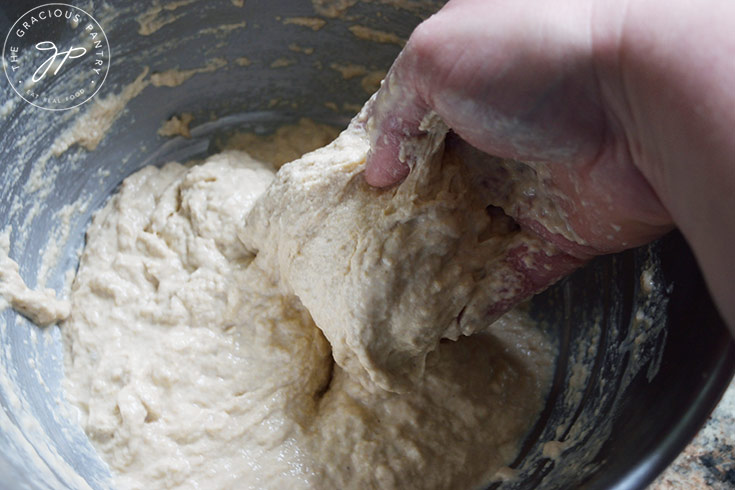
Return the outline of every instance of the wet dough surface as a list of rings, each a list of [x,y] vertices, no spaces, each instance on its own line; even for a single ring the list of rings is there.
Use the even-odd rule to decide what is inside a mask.
[[[490,216],[456,163],[427,164],[396,190],[382,194],[364,185],[361,174],[367,146],[364,121],[359,116],[335,142],[281,168],[278,172],[241,151],[222,152],[191,168],[172,162],[160,168],[147,167],[126,179],[120,190],[94,218],[71,294],[71,318],[63,325],[67,397],[80,409],[82,427],[113,471],[119,488],[471,488],[491,478],[498,468],[510,462],[542,406],[553,365],[553,349],[543,334],[521,312],[512,312],[490,326],[460,321],[470,309],[485,307],[478,288],[494,287],[496,295],[515,285],[488,282],[488,267],[503,267],[496,249],[518,242],[537,247],[516,230]],[[422,143],[427,161],[436,153],[439,143],[430,138]]]

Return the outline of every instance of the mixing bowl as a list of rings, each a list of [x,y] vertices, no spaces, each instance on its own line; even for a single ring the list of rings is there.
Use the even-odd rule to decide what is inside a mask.
[[[264,134],[302,117],[343,127],[369,95],[415,25],[439,7],[439,3],[402,0],[313,0],[264,0],[136,2],[110,1],[77,4],[98,20],[110,42],[111,66],[103,86],[90,101],[67,111],[45,111],[22,100],[6,82],[0,86],[0,227],[12,230],[10,254],[31,286],[48,286],[66,295],[90,219],[124,177],[145,165],[201,158],[218,150],[234,130]],[[559,344],[553,386],[542,414],[528,434],[514,462],[515,478],[490,484],[490,488],[643,488],[676,456],[703,423],[730,380],[735,365],[733,343],[708,294],[692,254],[679,233],[673,233],[649,246],[598,259],[532,300],[531,312]],[[75,411],[66,405],[61,387],[63,352],[58,325],[41,329],[9,309],[0,314],[0,488],[109,488],[111,475],[75,421]],[[34,3],[17,2],[0,8],[0,32],[4,34]],[[190,135],[184,129],[165,137],[156,133],[163,122],[180,113],[191,113]],[[53,83],[74,85],[80,81],[73,60]],[[80,133],[78,120],[87,124]]]

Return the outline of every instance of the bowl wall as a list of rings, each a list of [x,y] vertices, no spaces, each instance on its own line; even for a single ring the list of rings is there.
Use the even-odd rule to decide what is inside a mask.
[[[150,2],[92,2],[84,8],[100,22],[109,40],[112,62],[106,82],[95,98],[76,109],[56,113],[31,106],[15,94],[7,83],[0,84],[0,230],[12,227],[10,255],[20,264],[22,275],[31,286],[46,285],[65,295],[84,240],[84,231],[92,215],[126,176],[145,165],[202,158],[217,151],[233,130],[265,134],[302,116],[343,127],[368,97],[414,27],[442,3],[428,1],[308,2],[301,0],[195,1],[171,3],[169,8],[151,7]],[[707,292],[695,262],[681,235],[674,233],[649,246],[597,260],[533,300],[532,312],[560,344],[554,382],[546,407],[512,466],[518,470],[519,479],[495,484],[491,488],[642,488],[675,457],[704,421],[723,392],[735,368],[732,341]],[[0,488],[108,488],[110,472],[96,454],[63,398],[61,386],[63,353],[58,326],[40,329],[8,309],[0,317]],[[183,112],[192,113],[191,138],[161,136],[156,133],[166,119]],[[0,32],[6,33],[14,21],[37,4],[18,2],[0,8]],[[99,131],[99,135],[73,133],[81,117]],[[74,83],[73,69],[54,83]],[[171,87],[160,75],[169,73],[180,77]]]

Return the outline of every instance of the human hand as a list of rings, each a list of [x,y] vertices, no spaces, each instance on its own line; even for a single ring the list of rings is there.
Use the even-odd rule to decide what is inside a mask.
[[[735,330],[735,263],[732,259],[735,225],[735,87],[735,3],[724,0],[694,2],[577,0],[542,2],[498,0],[451,0],[441,11],[418,27],[394,64],[376,98],[372,111],[371,150],[366,163],[365,180],[376,187],[388,187],[402,180],[408,172],[411,161],[401,161],[401,143],[422,134],[418,123],[433,110],[466,142],[488,154],[529,163],[542,171],[540,183],[559,211],[549,218],[528,205],[506,209],[523,227],[542,236],[573,257],[583,259],[644,244],[677,225],[689,242],[724,318]],[[560,233],[553,223],[562,217],[572,233]],[[489,159],[488,183],[493,181],[493,159]]]
[[[585,258],[628,248],[648,242],[671,228],[670,216],[637,166],[625,130],[617,119],[600,82],[596,43],[602,42],[592,30],[593,4],[589,2],[552,2],[452,0],[436,15],[420,25],[391,69],[373,104],[372,149],[364,176],[370,184],[381,187],[396,184],[409,172],[409,166],[400,159],[402,141],[421,133],[419,125],[428,112],[435,111],[453,131],[470,144],[488,154],[524,162],[545,170],[542,183],[562,216],[550,216],[529,212],[533,205],[514,210],[503,206],[522,226],[546,238],[574,257]],[[569,233],[562,233],[550,222],[563,218],[569,226]],[[488,180],[493,180],[494,167],[487,165]]]

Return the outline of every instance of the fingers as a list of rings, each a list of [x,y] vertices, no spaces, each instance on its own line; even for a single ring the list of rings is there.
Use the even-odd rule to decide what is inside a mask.
[[[523,242],[505,251],[504,257],[495,267],[493,274],[480,283],[478,290],[466,308],[463,317],[458,321],[461,331],[475,332],[488,324],[488,319],[495,319],[521,302],[544,290],[584,264],[586,260],[568,254],[531,236]]]
[[[406,147],[406,142],[419,137],[426,131],[421,129],[421,124],[430,111],[429,107],[421,98],[414,82],[416,73],[412,45],[410,41],[394,64],[383,82],[368,111],[368,133],[370,137],[370,149],[366,162],[365,179],[369,184],[378,187],[389,187],[403,180],[416,162],[415,157]]]
[[[500,157],[539,162],[574,162],[588,160],[597,153],[602,142],[605,125],[598,99],[598,89],[590,56],[591,45],[588,26],[589,9],[584,1],[579,8],[572,9],[556,2],[544,3],[503,0],[453,0],[415,30],[405,48],[391,69],[374,102],[371,151],[367,161],[366,178],[369,184],[384,186],[400,182],[410,168],[400,152],[401,141],[421,134],[421,120],[431,111],[436,112],[457,134],[477,148]]]
[[[415,143],[439,128],[426,123],[438,116],[456,134],[486,156],[493,155],[480,170],[477,177],[488,181],[488,194],[508,185],[508,179],[489,179],[498,172],[499,161],[527,162],[529,170],[527,178],[515,183],[518,191],[508,192],[506,202],[496,203],[528,230],[548,239],[573,256],[584,257],[617,251],[643,244],[670,229],[671,219],[632,160],[624,129],[604,96],[594,60],[590,4],[585,0],[537,2],[530,0],[451,0],[441,11],[420,25],[414,32],[373,100],[368,128],[371,144],[365,174],[366,183],[384,188],[402,181],[419,160]]]

